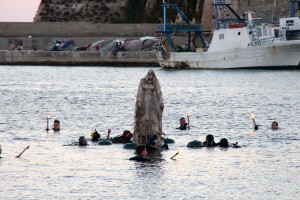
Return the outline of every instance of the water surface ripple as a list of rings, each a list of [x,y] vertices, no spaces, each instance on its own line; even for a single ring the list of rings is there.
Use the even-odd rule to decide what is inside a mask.
[[[135,98],[140,78],[144,77],[150,68],[90,67],[0,66],[0,141],[3,151],[0,163],[1,174],[0,179],[0,199],[7,199],[177,199],[300,199],[300,142],[299,125],[300,95],[300,70],[167,70],[153,68],[161,84],[165,106],[163,117],[163,129],[168,137],[174,139],[176,143],[170,145],[170,150],[161,152],[161,157],[150,163],[137,163],[127,160],[133,155],[133,150],[124,150],[121,145],[99,146],[92,143],[87,147],[78,147],[62,146],[76,140],[81,135],[89,136],[91,131],[96,128],[104,138],[107,128],[112,128],[112,136],[118,135],[125,129],[133,130]],[[186,144],[192,140],[204,140],[207,134],[214,134],[216,142],[225,137],[234,142],[238,142],[243,147],[239,149],[187,149]],[[45,133],[47,115],[52,115],[51,124],[55,118],[61,120],[61,134]],[[191,131],[177,131],[179,117],[191,114]],[[251,111],[255,114],[257,123],[261,125],[258,131],[253,130],[250,115]],[[278,121],[281,128],[277,131],[271,131],[270,126],[273,120]],[[18,159],[14,158],[29,144],[33,145]],[[178,151],[180,152],[175,161],[168,159]]]

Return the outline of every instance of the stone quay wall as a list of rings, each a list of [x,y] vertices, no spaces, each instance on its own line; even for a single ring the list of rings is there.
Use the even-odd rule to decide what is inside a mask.
[[[99,24],[84,22],[42,22],[32,23],[10,22],[0,22],[0,64],[15,65],[21,64],[40,65],[97,65],[101,66],[105,65],[124,66],[158,66],[157,61],[156,54],[154,51],[126,52],[118,52],[115,58],[112,57],[111,52],[81,51],[43,51],[53,39],[70,39],[74,40],[76,46],[84,46],[102,39],[135,38],[146,36],[159,36],[156,32],[157,24]],[[7,51],[8,45],[11,41],[16,44],[21,40],[23,43],[24,50],[18,51]],[[36,47],[37,51],[33,51]]]
[[[91,66],[132,66],[139,67],[148,66],[159,67],[158,63],[156,53],[155,51],[125,52],[118,52],[114,58],[110,51],[97,52],[99,51],[43,51],[39,50],[35,51],[31,50],[14,51],[0,50],[0,65],[39,65],[76,66],[82,66],[86,65]]]
[[[87,44],[95,42],[101,39],[122,38],[136,38],[146,36],[159,36],[156,32],[157,24],[100,24],[85,22],[12,22],[0,22],[0,50],[6,50],[10,41],[16,43],[19,41],[23,41],[24,49],[30,50],[36,47],[38,50],[43,49],[54,39],[70,39],[74,40],[77,46],[84,46]]]

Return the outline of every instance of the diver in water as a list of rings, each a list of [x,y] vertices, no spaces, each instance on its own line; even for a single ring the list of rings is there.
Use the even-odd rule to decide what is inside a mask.
[[[181,117],[179,121],[180,125],[181,126],[175,129],[183,130],[187,130],[188,128],[188,123],[187,125],[186,121],[184,117]]]
[[[52,130],[56,132],[56,131],[60,131],[60,121],[56,119],[54,121]]]
[[[136,147],[136,152],[137,156],[132,157],[128,160],[141,161],[151,161],[151,159],[147,157],[148,152],[147,151],[146,147],[142,145],[140,145]]]
[[[113,138],[112,137],[112,142],[114,143],[123,144],[130,143],[133,136],[133,135],[129,130],[125,130],[122,135],[117,136]]]
[[[95,130],[91,132],[91,141],[97,141],[101,140],[101,135],[97,132],[96,128]]]
[[[274,121],[273,121],[271,125],[271,129],[274,130],[278,130],[279,129],[278,122]]]
[[[203,141],[203,145],[207,147],[213,147],[217,146],[217,145],[214,140],[214,136],[210,134],[209,133],[206,137],[206,139],[204,143]]]
[[[225,148],[229,147],[238,148],[242,148],[236,144],[239,144],[237,142],[235,143],[229,143],[227,139],[226,138],[222,138],[218,144],[220,147],[224,147]]]
[[[87,140],[85,136],[80,136],[78,141],[78,145],[81,146],[87,146],[88,145]]]
[[[65,146],[87,146],[88,144],[87,140],[85,136],[80,136],[78,140],[78,142],[74,142],[70,144],[66,145],[62,145]]]

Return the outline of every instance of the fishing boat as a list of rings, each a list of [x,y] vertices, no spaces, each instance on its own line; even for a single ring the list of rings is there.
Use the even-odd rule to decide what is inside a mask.
[[[171,69],[214,69],[247,68],[275,68],[298,67],[300,60],[300,40],[286,40],[286,30],[278,26],[261,23],[261,24],[256,23],[256,20],[252,18],[252,13],[248,11],[248,17],[247,21],[238,15],[225,0],[215,0],[214,2],[216,21],[216,27],[213,33],[212,39],[209,46],[202,35],[203,31],[200,25],[191,25],[189,20],[179,9],[176,4],[163,4],[164,10],[164,24],[158,28],[158,31],[164,35],[170,46],[169,51],[167,51],[161,39],[162,50],[157,51],[158,61],[161,67]],[[177,52],[170,35],[173,32],[183,32],[184,30],[188,32],[188,45],[190,44],[190,37],[192,32],[199,36],[202,46],[195,49],[195,51]],[[166,8],[174,6],[175,8],[186,22],[186,24],[176,28],[172,25],[166,23]],[[221,10],[224,14],[219,14]],[[189,51],[190,46],[187,47]]]

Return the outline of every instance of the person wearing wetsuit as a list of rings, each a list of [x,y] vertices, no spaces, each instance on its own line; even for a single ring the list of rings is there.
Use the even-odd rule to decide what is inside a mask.
[[[186,122],[184,117],[181,117],[179,121],[180,123],[180,127],[179,127],[175,129],[183,130],[187,130],[188,126],[188,124]]]
[[[210,134],[209,133],[206,137],[206,141],[204,142],[203,143],[204,146],[209,147],[214,147],[219,145],[217,144],[216,144],[214,140],[214,136]]]
[[[55,119],[53,124],[53,128],[52,128],[55,132],[60,131],[60,121],[56,119]]]
[[[112,140],[113,143],[119,143],[124,144],[132,142],[131,141],[131,137],[132,139],[133,135],[129,130],[125,130],[122,135],[114,137]]]
[[[230,147],[237,148],[241,148],[241,147],[237,145],[237,141],[236,143],[229,143],[227,139],[226,138],[222,138],[218,144],[220,147],[224,147],[225,148]]]
[[[101,135],[97,132],[96,128],[93,132],[92,130],[91,136],[91,140],[93,141],[97,141],[101,140]]]
[[[278,130],[279,129],[278,124],[278,122],[274,121],[273,121],[271,125],[271,129],[274,130]]]
[[[132,157],[128,160],[140,161],[138,162],[143,161],[151,161],[151,159],[147,157],[147,150],[145,146],[141,145],[140,145],[136,147],[136,152],[137,156]]]

